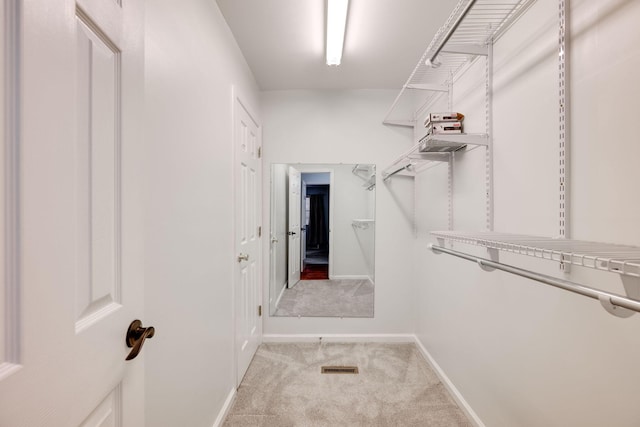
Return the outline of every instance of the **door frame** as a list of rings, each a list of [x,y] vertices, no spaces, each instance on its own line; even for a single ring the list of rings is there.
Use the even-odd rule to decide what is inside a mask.
[[[303,173],[301,173],[301,180],[300,191],[301,195],[300,228],[300,270],[301,274],[304,269],[306,257],[306,242],[307,236],[306,213],[307,184],[303,178]]]
[[[330,178],[329,181],[329,270],[328,275],[331,280],[333,277],[333,235],[334,213],[334,169],[323,167],[306,167],[306,166],[299,170],[301,174],[325,173],[329,173]],[[300,163],[296,166],[300,167]]]
[[[237,186],[237,169],[235,152],[236,134],[236,121],[238,117],[238,108],[243,108],[257,126],[258,147],[262,150],[262,126],[255,113],[256,109],[246,102],[248,98],[233,84],[231,90],[231,110],[232,114],[231,125],[232,129],[230,142],[234,160],[232,169],[233,203],[234,211],[237,200],[237,194],[235,190]],[[235,389],[239,387],[242,380],[238,374],[239,357],[237,336],[238,338],[237,299],[236,287],[238,278],[236,272],[237,257],[238,251],[236,237],[239,224],[234,212],[232,226],[233,248],[230,261],[234,271],[234,277],[232,285],[232,296],[233,348],[233,373]],[[261,226],[262,234],[259,238],[257,253],[258,257],[257,265],[256,284],[257,299],[262,307],[262,315],[264,315],[263,286],[263,252],[263,245],[261,237],[264,233],[264,226]],[[262,156],[259,154],[259,167],[256,176],[259,181],[256,186],[257,192],[256,197],[257,217],[261,224],[263,220],[262,191]],[[263,322],[262,320],[258,322],[258,345],[262,344]]]
[[[287,205],[286,209],[287,215],[287,288],[291,289],[300,281],[302,270],[301,264],[302,256],[301,251],[302,243],[302,207],[303,203],[302,196],[302,172],[290,164],[287,164],[287,179],[286,183]],[[295,252],[290,251],[296,247],[299,255],[296,262]],[[297,194],[293,191],[296,187],[293,183],[297,184]],[[296,196],[297,204],[293,203],[294,195]],[[296,210],[297,207],[297,212],[292,215],[292,209]],[[297,177],[295,181],[292,177]],[[293,217],[296,221],[291,221]],[[295,273],[297,268],[297,276]]]

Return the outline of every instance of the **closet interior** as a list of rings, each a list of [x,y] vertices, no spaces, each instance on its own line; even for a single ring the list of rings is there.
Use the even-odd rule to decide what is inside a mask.
[[[448,214],[448,230],[429,230],[435,242],[428,247],[436,254],[446,253],[476,262],[486,271],[505,266],[503,270],[598,300],[610,314],[621,317],[631,316],[640,310],[640,247],[574,239],[570,238],[569,195],[571,187],[570,167],[571,163],[568,66],[569,57],[567,0],[558,0],[557,71],[557,169],[558,185],[556,189],[558,226],[555,236],[541,236],[494,232],[494,163],[493,128],[495,123],[500,126],[500,117],[495,118],[493,106],[494,80],[494,63],[493,44],[511,28],[512,24],[534,4],[534,0],[498,2],[464,0],[459,2],[447,20],[434,37],[392,104],[383,122],[388,125],[413,127],[415,144],[382,170],[383,182],[388,181],[398,174],[414,177],[424,171],[441,163],[447,166]],[[485,217],[485,231],[460,230],[453,225],[454,169],[458,166],[456,156],[472,147],[484,149]],[[457,83],[473,67],[483,69],[473,77],[478,79],[477,87],[484,88],[484,128],[475,133],[426,134],[422,122],[435,105],[446,106],[446,112],[454,112],[454,93]],[[510,268],[498,263],[502,251],[554,261],[562,272],[569,273],[571,265],[619,274],[626,296],[561,279],[557,279],[539,272]],[[451,250],[455,243],[479,246],[486,250],[487,259]],[[415,106],[410,115],[403,115],[396,112],[403,103]]]

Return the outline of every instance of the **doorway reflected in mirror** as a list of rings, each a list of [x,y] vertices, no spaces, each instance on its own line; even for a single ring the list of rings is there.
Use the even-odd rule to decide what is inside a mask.
[[[303,249],[301,280],[329,280],[329,202],[331,173],[327,172],[307,173],[301,173],[303,205],[305,209],[302,230],[301,242]]]
[[[270,313],[275,316],[316,317],[373,317],[374,287],[375,195],[375,165],[363,164],[273,164],[271,170],[270,285]]]

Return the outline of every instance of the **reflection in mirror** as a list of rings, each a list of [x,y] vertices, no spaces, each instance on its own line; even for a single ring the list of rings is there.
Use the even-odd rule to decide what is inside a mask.
[[[270,313],[274,316],[319,317],[373,317],[374,307],[375,165],[365,164],[273,164],[271,168],[270,283]]]

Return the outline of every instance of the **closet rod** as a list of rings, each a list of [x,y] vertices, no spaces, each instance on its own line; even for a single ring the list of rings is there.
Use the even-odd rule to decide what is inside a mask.
[[[620,295],[596,289],[565,280],[519,268],[464,253],[432,244],[429,244],[429,248],[435,253],[445,253],[477,263],[482,267],[488,267],[504,271],[562,289],[598,300],[607,302],[615,306],[622,307],[636,312],[640,312],[640,300],[631,299]]]
[[[439,46],[430,58],[426,61],[426,65],[434,67],[436,66],[434,61],[441,51],[445,45],[449,40],[455,32],[462,21],[466,16],[477,0],[470,0],[469,2],[461,14],[456,20],[445,36],[443,40]]]

